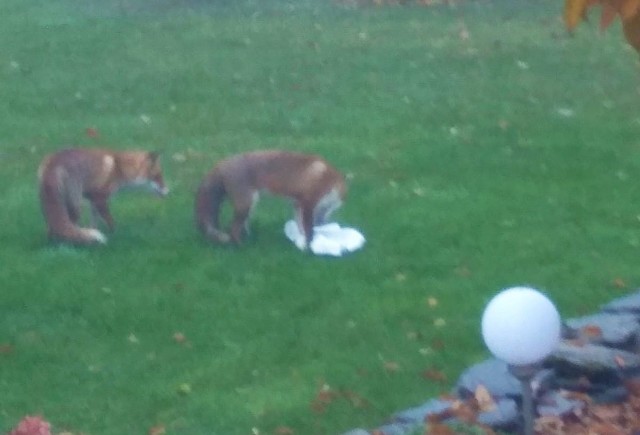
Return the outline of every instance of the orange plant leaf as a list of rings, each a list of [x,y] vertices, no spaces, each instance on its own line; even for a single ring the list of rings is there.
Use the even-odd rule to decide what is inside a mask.
[[[640,0],[623,0],[620,9],[620,14],[623,21],[627,21],[637,15],[640,9]]]
[[[565,0],[564,20],[566,25],[567,29],[571,31],[583,20],[586,10],[589,5],[589,0]]]
[[[618,11],[612,3],[608,2],[607,3],[603,3],[602,7],[602,11],[600,21],[600,30],[603,31],[611,24],[617,15]]]
[[[640,14],[636,14],[631,18],[627,20],[623,21],[623,30],[625,38],[630,45],[637,51],[640,52]]]

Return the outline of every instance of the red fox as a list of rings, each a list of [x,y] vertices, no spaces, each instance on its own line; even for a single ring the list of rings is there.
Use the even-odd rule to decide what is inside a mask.
[[[341,206],[346,194],[346,185],[343,175],[319,156],[278,150],[266,150],[236,155],[221,161],[204,177],[197,191],[195,205],[196,225],[207,239],[221,243],[235,242],[240,245],[244,231],[248,233],[248,219],[262,189],[274,194],[291,198],[294,202],[296,221],[301,232],[305,237],[301,249],[306,248],[313,238],[313,227],[325,223],[332,212]],[[221,230],[219,224],[221,208],[225,197],[229,198],[234,211],[229,234]]]
[[[160,196],[168,195],[168,189],[164,184],[158,153],[142,151],[115,151],[103,149],[65,149],[44,158],[38,170],[41,207],[48,229],[48,235],[51,240],[76,244],[106,243],[107,239],[103,233],[96,229],[98,218],[102,219],[109,230],[114,230],[114,222],[107,203],[109,196],[125,185],[148,185]],[[78,225],[83,197],[89,201],[92,213],[91,228],[83,228]]]

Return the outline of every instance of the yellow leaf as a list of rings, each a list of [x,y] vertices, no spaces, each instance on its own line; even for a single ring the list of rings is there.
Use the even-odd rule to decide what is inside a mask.
[[[582,20],[585,14],[589,1],[590,0],[565,0],[565,4],[564,17],[565,24],[568,30],[572,31]]]
[[[620,14],[623,21],[627,21],[637,15],[640,8],[640,0],[623,0],[620,10]]]

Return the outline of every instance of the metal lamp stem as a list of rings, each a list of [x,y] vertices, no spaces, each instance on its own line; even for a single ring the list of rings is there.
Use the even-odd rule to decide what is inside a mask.
[[[520,381],[522,392],[522,411],[524,423],[523,431],[524,435],[534,435],[534,412],[533,393],[531,385],[531,381],[540,368],[539,364],[530,364],[521,366],[509,365],[509,372]]]

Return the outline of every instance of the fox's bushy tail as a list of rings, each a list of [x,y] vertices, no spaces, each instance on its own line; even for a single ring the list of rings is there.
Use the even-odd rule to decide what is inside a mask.
[[[96,229],[90,228],[83,228],[77,225],[72,219],[69,213],[69,203],[74,200],[68,197],[69,193],[55,180],[51,180],[43,179],[40,185],[40,199],[43,214],[47,224],[49,240],[63,242],[68,242],[74,244],[85,245],[97,243],[102,244],[106,243],[107,239],[103,233]],[[79,215],[79,203],[77,212]]]
[[[217,168],[213,168],[205,177],[198,188],[196,196],[195,211],[196,225],[200,232],[209,240],[220,243],[228,243],[231,239],[229,234],[220,229],[220,214],[223,201],[227,194],[224,184],[222,176]]]

